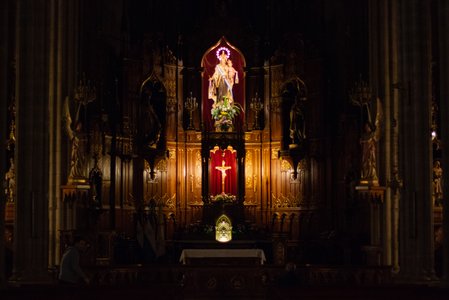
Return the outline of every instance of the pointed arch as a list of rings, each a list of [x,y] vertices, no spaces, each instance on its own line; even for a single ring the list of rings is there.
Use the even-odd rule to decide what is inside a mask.
[[[139,136],[141,136],[140,143],[143,148],[163,149],[166,142],[166,113],[167,93],[165,85],[159,78],[154,71],[141,83],[139,94],[140,96],[140,102],[138,106],[140,107],[137,112],[139,121],[138,128],[140,132]]]
[[[232,224],[230,219],[227,215],[223,214],[217,219],[215,228],[216,232],[216,240],[219,242],[228,242],[232,240]]]
[[[306,137],[306,123],[305,102],[307,99],[307,86],[303,80],[299,76],[294,76],[284,82],[281,88],[282,102],[282,118],[284,121],[282,125],[283,137],[283,148],[287,149],[292,146],[296,146],[304,141]]]
[[[217,64],[219,64],[218,51],[220,49],[225,49],[228,59],[232,60],[233,66],[237,73],[238,79],[232,87],[234,101],[240,105],[243,109],[241,113],[235,118],[235,130],[242,130],[244,117],[245,105],[245,76],[246,60],[242,52],[236,47],[227,41],[226,37],[222,37],[204,53],[201,60],[202,74],[202,117],[206,132],[207,131],[213,131],[214,129],[211,112],[213,100],[209,99],[209,80],[213,75]]]
[[[157,75],[156,72],[153,71],[147,78],[142,81],[139,92],[140,92],[141,95],[145,86],[151,84],[149,83],[155,84],[153,83],[159,82],[161,85],[162,90],[163,88],[164,93],[166,93],[166,89],[165,86],[162,81]]]

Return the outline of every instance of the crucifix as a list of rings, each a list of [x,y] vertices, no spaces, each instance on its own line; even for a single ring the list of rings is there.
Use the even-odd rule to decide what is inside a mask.
[[[225,183],[226,171],[232,168],[229,166],[225,166],[225,162],[223,159],[222,164],[223,165],[215,167],[215,169],[216,169],[222,173],[222,193],[226,192],[225,191]]]

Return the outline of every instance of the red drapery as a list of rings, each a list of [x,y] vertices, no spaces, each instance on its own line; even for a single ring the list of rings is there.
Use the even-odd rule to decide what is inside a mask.
[[[228,194],[237,195],[237,180],[236,173],[237,175],[236,151],[230,146],[226,149],[222,150],[217,146],[210,151],[210,194],[215,195],[219,194],[223,192]],[[222,172],[215,167],[222,167],[223,165],[231,168],[226,170],[225,182],[224,191],[222,189]]]

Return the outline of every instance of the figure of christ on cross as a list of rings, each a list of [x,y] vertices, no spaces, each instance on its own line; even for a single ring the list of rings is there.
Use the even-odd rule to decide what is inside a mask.
[[[223,159],[221,166],[217,166],[214,168],[221,172],[222,178],[221,183],[222,181],[222,193],[225,193],[225,183],[226,171],[232,168],[229,166],[225,166],[225,162]]]
[[[237,152],[230,145],[226,149],[222,149],[218,146],[216,146],[210,150],[210,161],[209,194],[214,195],[222,194],[224,193],[233,195],[237,195],[237,173],[238,169],[236,156]],[[224,166],[227,169],[221,170]],[[224,187],[222,186],[224,181]]]

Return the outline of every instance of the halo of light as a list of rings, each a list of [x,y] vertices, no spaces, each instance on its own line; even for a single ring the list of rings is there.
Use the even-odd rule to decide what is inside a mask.
[[[224,51],[226,52],[226,58],[229,59],[230,55],[230,50],[226,47],[220,47],[216,52],[216,56],[218,60],[221,60],[220,55],[221,52]]]

